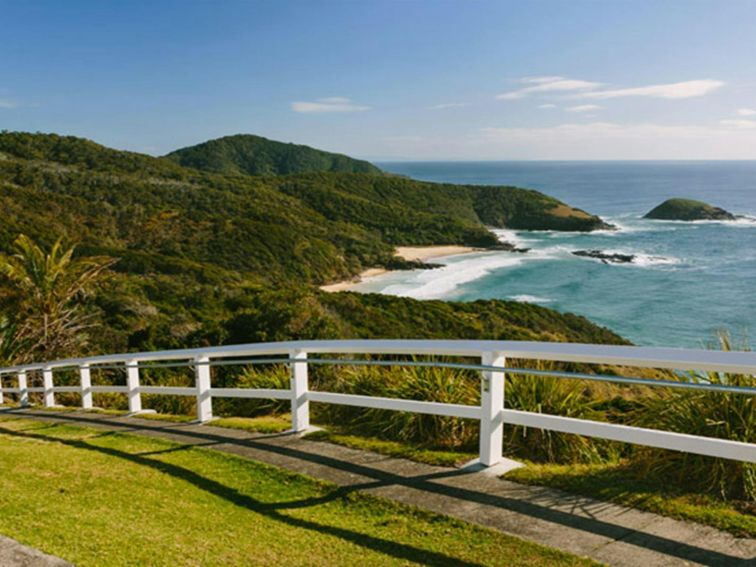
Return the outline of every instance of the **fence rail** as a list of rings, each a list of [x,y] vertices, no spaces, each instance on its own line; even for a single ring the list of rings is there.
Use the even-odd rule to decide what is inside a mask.
[[[488,467],[502,461],[503,426],[517,425],[756,463],[756,444],[508,409],[504,408],[505,376],[515,379],[522,374],[662,387],[683,388],[756,396],[756,388],[728,385],[556,371],[540,371],[506,366],[507,359],[546,361],[756,375],[756,353],[663,348],[510,341],[390,340],[346,340],[342,341],[304,341],[251,344],[180,350],[109,355],[37,363],[0,369],[0,405],[6,394],[16,395],[21,406],[29,405],[29,393],[41,393],[45,407],[55,406],[55,393],[79,393],[83,409],[93,408],[93,393],[118,393],[127,395],[130,413],[142,412],[141,394],[155,394],[197,397],[197,419],[202,423],[212,420],[212,398],[256,398],[290,400],[293,432],[309,429],[309,402],[315,402],[474,419],[480,421],[480,463]],[[432,366],[480,371],[481,381],[481,404],[473,406],[309,390],[307,367],[311,364],[400,366]],[[211,384],[211,367],[220,366],[283,363],[290,366],[290,389],[213,388]],[[163,367],[193,367],[196,381],[193,387],[140,385],[140,370]],[[463,357],[476,359],[480,363],[404,360],[374,360],[312,357],[313,355],[386,355]],[[122,369],[126,374],[126,385],[92,386],[91,370]],[[79,386],[54,386],[54,372],[78,368]],[[29,373],[42,374],[43,387],[29,387]],[[9,379],[15,378],[16,387],[4,387]]]

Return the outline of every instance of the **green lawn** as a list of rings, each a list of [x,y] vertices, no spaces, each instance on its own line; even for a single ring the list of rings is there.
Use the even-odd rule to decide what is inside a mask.
[[[505,475],[506,479],[528,484],[552,487],[606,501],[610,501],[667,516],[706,524],[742,537],[756,537],[756,504],[752,502],[725,502],[709,495],[687,491],[682,487],[664,484],[649,478],[641,478],[623,463],[579,465],[530,464],[526,467],[514,470]]]
[[[436,450],[418,447],[411,444],[383,439],[353,435],[332,428],[329,430],[321,430],[310,433],[305,436],[308,440],[325,441],[356,449],[374,452],[395,457],[404,458],[432,465],[447,466],[458,466],[477,458],[478,454],[453,451]]]
[[[0,522],[2,534],[84,566],[139,565],[363,565],[367,564],[504,565],[588,565],[588,561],[466,523],[361,494],[345,492],[332,485],[235,456],[161,440],[66,425],[55,425],[26,419],[0,418],[0,476],[3,480],[0,501]]]
[[[207,425],[267,434],[275,433],[279,433],[290,430],[292,426],[290,417],[287,413],[280,416],[276,415],[253,417],[222,417],[212,421]]]

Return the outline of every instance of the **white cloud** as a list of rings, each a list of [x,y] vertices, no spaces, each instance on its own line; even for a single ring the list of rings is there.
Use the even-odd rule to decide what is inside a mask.
[[[586,104],[584,105],[579,105],[565,108],[566,111],[576,113],[580,113],[593,111],[601,109],[602,107],[598,105],[590,104]]]
[[[741,108],[736,111],[736,113],[740,116],[756,116],[756,109],[746,108]]]
[[[5,109],[11,109],[16,108],[20,105],[15,101],[6,99],[0,99],[0,108]]]
[[[538,106],[538,108],[545,109],[552,109],[557,107],[557,105],[549,103],[545,103],[547,104],[542,104]]]
[[[756,120],[740,119],[726,119],[720,121],[720,124],[726,127],[738,129],[752,129],[756,128]]]
[[[703,96],[712,92],[724,86],[724,82],[716,80],[706,79],[681,82],[620,89],[598,90],[576,94],[573,98],[594,99],[607,99],[625,97],[651,97],[669,99],[682,99]]]
[[[538,94],[568,92],[590,90],[598,88],[602,84],[598,83],[581,80],[570,79],[558,76],[548,76],[544,77],[529,77],[523,78],[518,81],[522,84],[530,85],[520,89],[499,94],[495,97],[500,100],[513,100],[523,98],[532,94]]]
[[[335,113],[356,112],[370,110],[369,106],[358,105],[353,103],[349,98],[341,97],[328,97],[319,99],[315,101],[297,101],[291,103],[291,107],[295,112],[304,113]]]
[[[444,109],[465,107],[469,106],[469,103],[441,103],[443,104],[438,104],[430,107],[430,109],[439,110]]]

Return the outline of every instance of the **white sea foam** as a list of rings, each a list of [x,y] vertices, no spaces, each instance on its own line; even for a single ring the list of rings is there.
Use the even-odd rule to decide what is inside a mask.
[[[676,265],[682,263],[681,259],[674,257],[666,257],[649,255],[641,253],[636,253],[632,264],[643,267],[662,265]]]
[[[434,299],[447,297],[461,285],[478,279],[497,269],[519,265],[523,262],[527,255],[496,252],[498,253],[487,253],[473,256],[450,263],[442,268],[413,272],[410,279],[390,285],[382,289],[382,293],[420,299]]]
[[[531,303],[548,303],[552,301],[551,299],[542,297],[524,294],[510,296],[508,298],[518,302]]]
[[[670,256],[661,256],[644,253],[645,252],[630,251],[626,249],[603,249],[599,251],[608,255],[622,255],[633,256],[632,262],[608,262],[614,265],[623,266],[631,266],[646,267],[668,265],[674,265],[681,264],[682,260],[678,258]],[[607,262],[599,258],[594,258],[587,256],[580,257],[598,262]]]

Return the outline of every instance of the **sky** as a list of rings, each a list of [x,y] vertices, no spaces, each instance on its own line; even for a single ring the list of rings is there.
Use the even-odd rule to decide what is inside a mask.
[[[756,159],[756,0],[646,0],[394,1],[343,0],[215,1],[0,0],[0,129],[52,132],[86,137],[109,146],[157,155],[223,135],[250,133],[375,160]]]

